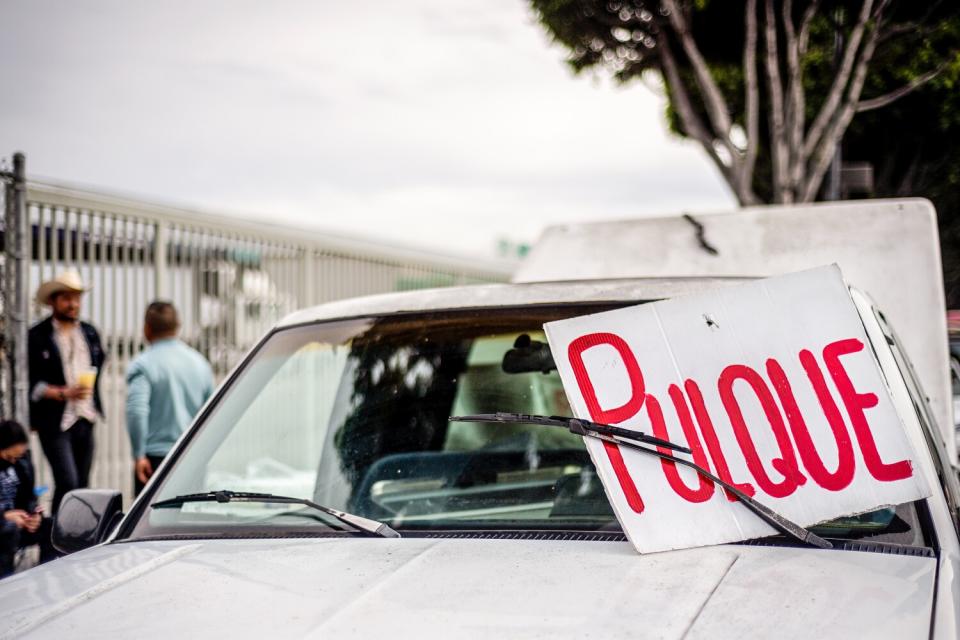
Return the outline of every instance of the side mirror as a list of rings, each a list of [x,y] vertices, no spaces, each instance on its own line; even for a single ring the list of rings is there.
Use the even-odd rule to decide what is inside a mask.
[[[64,496],[54,520],[52,535],[52,544],[56,549],[65,554],[72,553],[100,543],[107,537],[122,516],[122,497],[120,492],[114,490],[92,489],[80,489],[69,492]]]

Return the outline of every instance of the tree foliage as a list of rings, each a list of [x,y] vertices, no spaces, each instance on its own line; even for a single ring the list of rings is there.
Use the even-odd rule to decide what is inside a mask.
[[[575,71],[603,68],[623,83],[652,72],[662,77],[669,99],[668,120],[674,132],[698,140],[720,170],[741,203],[811,201],[816,199],[836,148],[854,121],[883,122],[882,112],[913,94],[942,88],[958,80],[958,21],[955,3],[896,0],[692,0],[530,0],[549,33],[569,50],[568,62]]]

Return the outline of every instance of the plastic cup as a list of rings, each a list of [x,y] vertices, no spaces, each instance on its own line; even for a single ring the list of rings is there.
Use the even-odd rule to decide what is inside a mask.
[[[81,387],[92,390],[94,387],[98,369],[94,368],[88,368],[80,371],[77,380],[77,384]]]

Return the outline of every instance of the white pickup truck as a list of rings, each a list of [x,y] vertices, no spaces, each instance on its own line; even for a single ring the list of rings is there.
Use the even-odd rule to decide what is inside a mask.
[[[912,298],[897,302],[886,320],[867,295],[854,288],[852,297],[916,457],[916,470],[934,490],[929,497],[812,527],[833,549],[811,548],[780,534],[735,544],[639,555],[629,546],[579,436],[534,425],[449,422],[451,415],[504,412],[570,416],[562,384],[545,351],[544,322],[703,291],[764,273],[729,273],[628,278],[591,271],[618,258],[614,246],[586,244],[548,259],[535,251],[526,276],[534,280],[546,261],[581,280],[449,288],[340,301],[295,313],[270,332],[225,382],[125,516],[117,492],[84,489],[67,495],[55,525],[54,543],[73,554],[0,582],[0,637],[68,637],[693,638],[956,638],[960,629],[960,549],[957,530],[958,488],[938,401],[929,402],[906,360],[938,341],[913,332],[900,344],[886,321],[898,322]],[[670,221],[668,236],[642,238],[666,257],[688,245],[720,263],[727,249],[719,220]],[[876,205],[865,219],[930,229],[932,210],[920,200]],[[791,212],[754,210],[741,215],[763,233],[750,241],[774,255],[772,228],[785,222],[789,237],[798,228]],[[809,264],[780,265],[771,256],[768,274],[838,261],[852,283],[878,297],[847,256],[810,251]],[[940,282],[917,282],[896,268],[911,295],[933,295]],[[931,324],[944,321],[941,307],[925,309]],[[623,231],[613,239],[632,251],[638,247]],[[569,243],[577,234],[554,230]],[[945,332],[942,377],[947,380]]]

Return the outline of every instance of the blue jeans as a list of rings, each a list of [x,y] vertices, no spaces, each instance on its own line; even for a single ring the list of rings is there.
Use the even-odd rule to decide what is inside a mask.
[[[85,419],[79,419],[69,430],[63,431],[57,426],[53,429],[39,430],[40,442],[45,455],[51,466],[55,486],[52,503],[52,514],[56,514],[60,503],[65,494],[75,489],[87,487],[93,455],[94,440],[93,435],[93,425]]]
[[[0,521],[0,579],[14,573],[14,558],[18,549],[35,544],[40,546],[40,563],[48,561],[57,557],[56,552],[51,543],[51,534],[52,524],[50,518],[43,518],[39,529],[32,533],[4,520]]]

